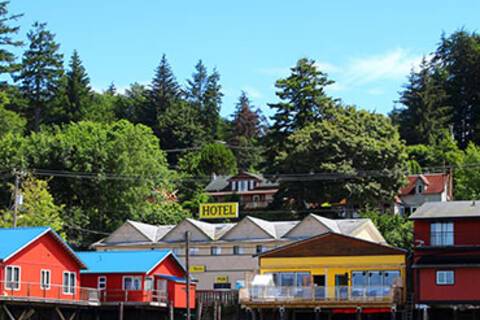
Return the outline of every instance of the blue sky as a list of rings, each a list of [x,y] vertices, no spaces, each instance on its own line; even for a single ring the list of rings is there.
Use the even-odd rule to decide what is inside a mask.
[[[462,27],[472,31],[478,30],[479,23],[480,1],[409,1],[371,1],[267,0],[219,1],[106,0],[85,0],[77,1],[55,0],[12,0],[11,12],[23,12],[21,36],[25,36],[33,21],[47,22],[49,29],[56,33],[62,51],[68,58],[74,49],[78,50],[90,76],[93,87],[98,90],[105,89],[112,80],[122,90],[134,81],[148,84],[163,52],[167,56],[180,83],[189,78],[198,59],[202,59],[211,70],[214,66],[219,70],[225,95],[222,110],[224,116],[231,114],[240,91],[247,91],[256,106],[260,107],[268,115],[272,114],[266,104],[275,101],[274,86],[275,80],[288,74],[289,67],[299,58],[305,56],[316,60],[320,68],[337,82],[327,90],[333,96],[366,109],[386,113],[391,110],[410,69],[417,64],[423,55],[428,55],[439,41],[442,32],[450,33]]]

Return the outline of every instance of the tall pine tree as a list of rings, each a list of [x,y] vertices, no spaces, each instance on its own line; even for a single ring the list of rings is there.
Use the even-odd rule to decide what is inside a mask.
[[[297,130],[301,129],[313,122],[323,119],[329,115],[329,111],[334,107],[335,103],[333,99],[326,95],[324,88],[334,82],[328,79],[326,74],[318,70],[313,59],[301,58],[291,70],[291,74],[287,78],[278,80],[275,85],[277,89],[276,95],[281,101],[277,103],[269,104],[270,108],[274,109],[275,113],[272,118],[273,122],[267,137],[267,161],[272,164],[277,156],[284,151],[285,143],[289,135]]]
[[[179,86],[168,62],[165,54],[164,54],[159,65],[156,70],[154,77],[150,86],[149,97],[149,102],[141,113],[139,121],[140,122],[151,127],[158,136],[158,125],[159,117],[170,107],[175,104],[182,94],[180,86]]]
[[[428,144],[435,140],[442,130],[448,129],[450,120],[451,108],[448,106],[447,95],[444,88],[444,84],[446,77],[446,73],[441,69],[423,59],[418,72],[412,71],[408,78],[408,82],[401,94],[399,102],[405,107],[400,109],[396,108],[391,115],[393,122],[398,126],[401,136],[409,145],[418,144]]]
[[[66,86],[67,108],[68,120],[75,122],[82,120],[83,116],[92,102],[92,92],[90,86],[90,81],[84,66],[83,66],[78,53],[75,49],[69,63],[69,69],[66,74]]]
[[[263,130],[262,125],[262,116],[259,110],[255,110],[246,93],[242,91],[237,104],[232,123],[232,134],[229,142],[237,159],[238,167],[243,170],[256,170],[258,165],[262,160],[262,155],[260,141]]]
[[[24,53],[21,67],[19,75],[16,77],[16,81],[20,81],[20,90],[29,103],[29,108],[27,111],[27,117],[30,122],[30,127],[37,132],[43,120],[42,114],[52,101],[56,94],[63,72],[63,55],[59,53],[59,44],[56,43],[54,34],[47,30],[45,23],[34,22],[32,30],[27,35],[29,42],[29,47]]]
[[[10,73],[16,70],[18,66],[15,62],[15,56],[11,49],[22,45],[22,42],[13,38],[19,31],[19,26],[11,26],[10,23],[15,21],[20,18],[23,14],[15,14],[11,15],[8,11],[8,7],[9,1],[2,1],[0,4],[0,76],[7,73]]]
[[[223,94],[221,93],[220,77],[219,73],[215,70],[209,76],[207,69],[201,60],[195,65],[195,71],[192,75],[192,79],[187,81],[186,97],[189,102],[197,111],[199,115],[199,120],[204,129],[208,141],[212,141],[219,138],[219,131],[220,111]]]

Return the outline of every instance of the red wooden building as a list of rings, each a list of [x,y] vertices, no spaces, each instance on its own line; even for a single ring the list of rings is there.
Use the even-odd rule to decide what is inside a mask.
[[[416,210],[411,217],[414,223],[414,251],[413,272],[416,303],[435,308],[451,307],[455,309],[460,308],[469,308],[480,305],[480,204],[473,201],[452,201],[450,202],[436,202],[426,203]]]
[[[186,272],[183,266],[176,257],[171,250],[146,250],[142,251],[110,251],[78,252],[79,257],[86,263],[88,269],[82,270],[81,275],[82,286],[98,289],[100,293],[100,299],[102,303],[117,302],[123,302],[135,304],[148,304],[162,306],[171,304],[176,308],[186,308]],[[190,308],[195,308],[195,284],[192,284],[190,290]]]
[[[78,283],[80,276],[80,270],[86,267],[68,245],[63,241],[61,237],[48,227],[25,227],[27,228],[0,229],[0,280],[0,299],[5,300],[20,300],[24,298],[30,300],[70,300],[75,301],[88,299],[89,293],[81,289]]]

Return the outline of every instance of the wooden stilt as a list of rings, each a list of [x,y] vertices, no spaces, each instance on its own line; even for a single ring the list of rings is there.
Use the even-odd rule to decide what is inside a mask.
[[[428,314],[428,308],[425,307],[423,310],[423,320],[428,320],[429,316],[428,318],[429,315]]]
[[[203,304],[203,302],[199,302],[197,306],[197,315],[196,319],[199,320],[203,319],[202,318]]]
[[[362,310],[361,308],[357,308],[356,316],[356,320],[362,320]]]
[[[11,320],[16,320],[16,319],[12,313],[10,311],[6,305],[4,305],[2,306],[5,312],[9,318]]]
[[[119,320],[124,320],[124,306],[123,302],[120,302],[119,305]]]
[[[169,319],[171,320],[175,320],[174,317],[174,313],[173,300],[169,305]]]

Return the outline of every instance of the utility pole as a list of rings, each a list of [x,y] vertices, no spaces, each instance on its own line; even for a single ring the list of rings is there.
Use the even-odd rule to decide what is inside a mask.
[[[13,228],[16,228],[17,226],[17,217],[19,202],[19,191],[20,179],[20,175],[21,173],[19,171],[15,170],[14,173],[15,177],[14,194],[13,221]]]
[[[186,231],[185,234],[185,240],[186,244],[185,249],[185,257],[186,277],[186,307],[187,309],[186,320],[191,320],[190,299],[190,273],[189,258],[190,252],[189,254],[190,240],[190,231]]]

